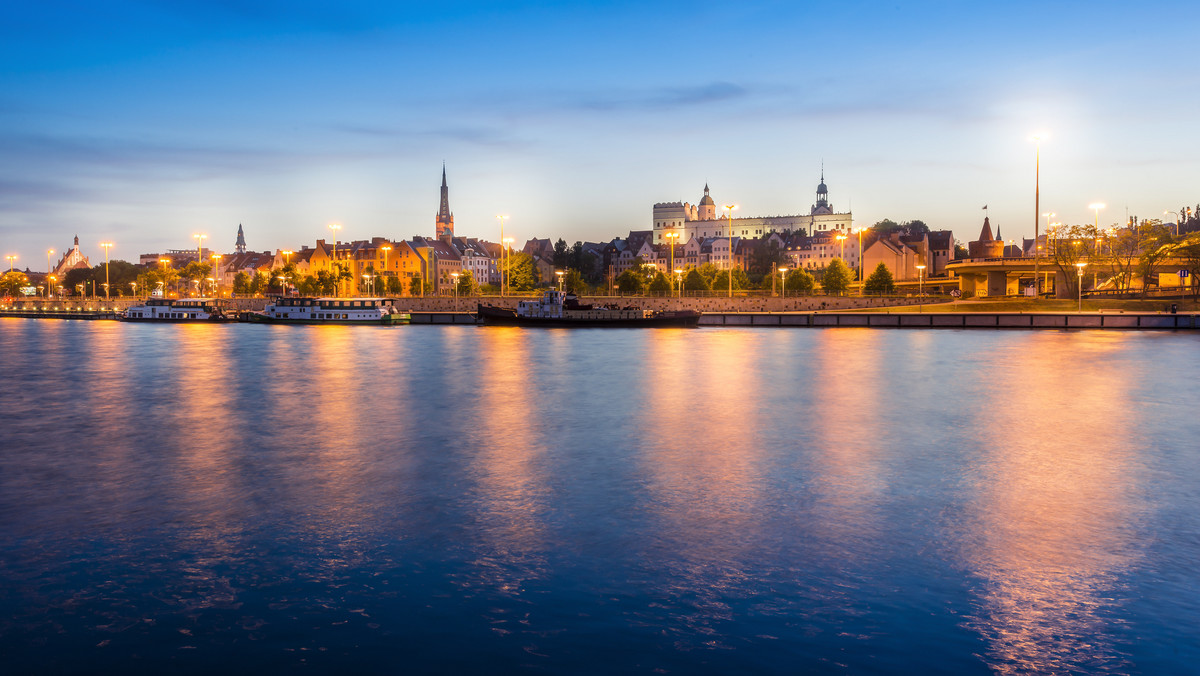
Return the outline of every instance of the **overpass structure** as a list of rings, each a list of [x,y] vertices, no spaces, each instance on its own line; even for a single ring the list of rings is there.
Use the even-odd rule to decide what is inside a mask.
[[[964,296],[989,297],[1020,295],[1025,288],[1033,285],[1036,267],[1040,278],[1042,291],[1052,290],[1057,297],[1071,297],[1075,292],[1074,284],[1067,279],[1067,275],[1076,276],[1075,270],[1064,273],[1052,259],[1043,256],[1040,261],[1032,256],[1015,257],[973,258],[954,260],[947,264],[946,269],[958,279],[958,287]],[[1159,277],[1159,287],[1186,286],[1188,281],[1177,273],[1189,267],[1187,262],[1177,257],[1168,257],[1159,262],[1154,268]],[[1090,260],[1085,257],[1079,261],[1088,264],[1085,270],[1085,290],[1087,278],[1098,279],[1093,275],[1102,275],[1111,271],[1111,259],[1106,257]]]

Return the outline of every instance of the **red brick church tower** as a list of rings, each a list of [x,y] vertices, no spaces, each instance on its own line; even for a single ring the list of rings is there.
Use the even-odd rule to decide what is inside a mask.
[[[441,198],[439,211],[436,217],[435,233],[437,238],[442,240],[448,242],[454,237],[454,218],[448,203],[448,189],[447,185],[445,165],[443,165],[443,174],[441,188]]]

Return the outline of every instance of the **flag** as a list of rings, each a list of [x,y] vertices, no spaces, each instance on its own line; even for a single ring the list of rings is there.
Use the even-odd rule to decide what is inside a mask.
[[[988,209],[988,205],[985,204],[982,208],[983,210],[987,210]]]

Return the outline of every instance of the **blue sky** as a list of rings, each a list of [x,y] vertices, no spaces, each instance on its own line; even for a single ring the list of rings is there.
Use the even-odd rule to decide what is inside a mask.
[[[193,245],[192,233],[206,232],[217,249],[230,250],[240,222],[253,250],[296,247],[326,235],[328,222],[343,223],[343,237],[432,235],[442,161],[446,161],[458,233],[496,239],[498,213],[506,213],[515,236],[603,240],[649,226],[654,201],[698,200],[707,181],[718,203],[737,202],[742,216],[804,213],[812,203],[823,160],[834,207],[852,207],[858,224],[919,218],[966,241],[978,235],[984,203],[1006,238],[1033,235],[1034,132],[1049,134],[1042,146],[1042,208],[1071,223],[1090,221],[1089,202],[1106,202],[1101,222],[1125,222],[1125,210],[1145,218],[1200,201],[1195,114],[1200,83],[1192,37],[1200,15],[1195,3],[997,3],[981,8],[976,3],[616,2],[567,3],[175,2],[45,2],[0,5],[0,251],[40,271],[47,247],[62,251],[75,233],[94,260],[104,239],[114,240],[113,258]]]

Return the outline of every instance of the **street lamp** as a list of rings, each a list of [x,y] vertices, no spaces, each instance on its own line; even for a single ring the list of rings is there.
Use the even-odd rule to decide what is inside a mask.
[[[919,298],[923,300],[923,270],[927,267],[923,264],[918,264],[915,266],[918,271],[919,279]]]
[[[1039,237],[1040,219],[1039,220],[1040,208],[1040,141],[1046,136],[1043,134],[1036,134],[1032,137],[1035,142],[1035,267],[1034,274],[1035,290],[1037,286],[1040,269],[1039,261],[1036,248]],[[1045,214],[1048,224],[1050,219],[1054,214]]]
[[[130,283],[134,297],[137,298],[137,282],[130,282]]]
[[[193,238],[198,240],[198,256],[197,263],[202,263],[202,253],[203,249],[202,244],[203,240],[208,237],[206,234],[194,234]]]
[[[846,235],[840,232],[834,237],[839,241],[840,249],[840,256],[844,262],[844,240],[846,239]]]
[[[10,265],[10,273],[14,272],[14,261],[19,257],[16,255],[5,255]]]
[[[511,237],[506,238],[502,238],[502,266],[501,270],[502,276],[502,286],[501,295],[504,296],[508,287],[511,283],[511,270],[506,278],[504,274],[507,264],[511,262],[511,246],[516,240]],[[507,259],[508,263],[503,262]]]
[[[454,311],[457,312],[458,310],[458,282],[460,275],[459,273],[451,273],[451,277],[453,278],[454,282]]]
[[[1087,263],[1081,262],[1075,264],[1078,272],[1078,280],[1077,284],[1078,288],[1078,311],[1082,312],[1082,288],[1083,270]]]
[[[218,272],[219,262],[223,255],[217,254],[212,254],[211,257],[214,261],[213,266],[213,274],[215,279],[220,280],[221,276]],[[218,284],[214,284],[214,291],[219,299],[221,295]]]
[[[777,269],[780,274],[780,296],[786,298],[785,274],[788,269],[787,267],[778,267]]]
[[[337,234],[342,229],[342,225],[337,223],[330,223],[327,227],[331,230],[332,248],[332,256],[330,266],[330,271],[333,272],[335,267],[333,261],[337,261]],[[339,295],[340,279],[339,282],[335,284],[335,297]]]
[[[287,282],[290,277],[286,275],[281,275],[276,277],[281,281],[281,289],[282,295],[287,296]]]
[[[1035,287],[1040,286],[1040,259],[1043,247],[1040,243],[1040,236],[1035,227]],[[1047,254],[1050,235],[1051,221],[1049,220],[1057,215],[1053,212],[1047,212],[1040,215],[1046,218],[1047,224],[1047,244],[1046,248]]]
[[[733,259],[733,243],[732,220],[732,211],[738,208],[735,204],[728,204],[723,206],[727,212],[729,255],[728,278],[728,296],[732,299],[732,281]]]
[[[105,262],[106,282],[104,286],[106,290],[106,301],[109,300],[109,251],[114,244],[110,242],[101,242],[99,245],[105,249]]]
[[[53,299],[53,291],[57,278],[55,275],[48,275],[48,292]]]
[[[681,291],[682,293],[681,284],[681,276],[684,270],[680,269],[674,269],[675,281],[676,283],[677,295],[681,297]]]
[[[288,250],[283,250],[279,252],[285,257],[285,266],[290,264],[290,255],[294,254],[294,251]]]
[[[50,264],[51,256],[56,252],[52,249],[47,249],[47,274],[52,280],[53,276],[49,273],[53,271]],[[53,297],[53,287],[49,285],[47,291],[51,298]]]
[[[388,255],[392,247],[389,245],[385,245],[381,247],[384,253],[384,267],[383,271],[382,276],[385,280],[385,294],[388,293],[387,283],[388,265]]]
[[[500,222],[500,237],[502,245],[500,253],[500,294],[502,298],[505,294],[505,268],[504,264],[505,260],[505,242],[509,241],[504,238],[504,220],[508,217],[505,215],[496,215]]]
[[[674,270],[674,245],[676,240],[680,237],[680,233],[677,231],[672,231],[664,234],[668,241],[670,249],[670,256],[669,269]]]
[[[564,271],[555,271],[555,274],[558,278],[559,291],[561,292],[565,289],[563,288],[564,284]]]

